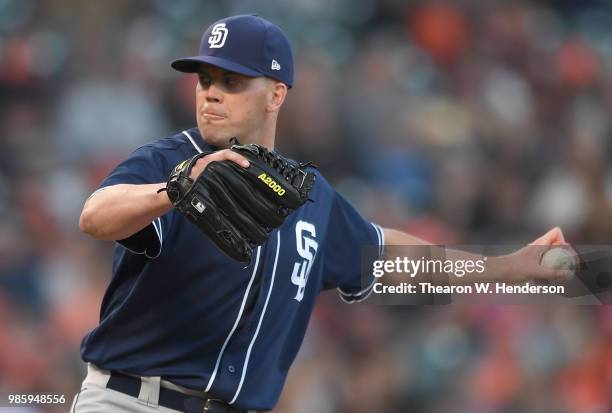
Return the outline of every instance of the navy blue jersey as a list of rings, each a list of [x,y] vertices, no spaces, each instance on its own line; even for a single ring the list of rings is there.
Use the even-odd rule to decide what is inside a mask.
[[[212,397],[224,400],[244,409],[269,410],[276,404],[290,367],[302,342],[316,298],[322,290],[337,288],[342,299],[351,303],[365,298],[371,292],[371,283],[361,281],[361,246],[379,245],[382,253],[383,233],[381,228],[367,221],[317,172],[318,176],[307,203],[289,216],[283,225],[272,233],[264,245],[254,250],[251,264],[247,268],[223,254],[199,229],[175,210],[170,211],[130,238],[118,241],[114,255],[113,276],[102,302],[99,325],[84,338],[81,348],[82,358],[105,369],[122,371],[145,376],[160,376],[177,384],[208,392]],[[117,184],[140,184],[165,182],[174,165],[200,151],[217,150],[204,142],[195,127],[178,135],[152,142],[137,149],[102,182],[101,188]]]

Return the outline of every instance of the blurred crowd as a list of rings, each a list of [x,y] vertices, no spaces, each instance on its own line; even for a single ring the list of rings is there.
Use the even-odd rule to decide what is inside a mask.
[[[439,244],[526,244],[551,226],[561,226],[569,240],[578,244],[606,244],[612,237],[612,147],[612,5],[594,0],[519,2],[465,0],[449,1],[350,0],[248,1],[177,0],[80,2],[67,0],[0,0],[0,394],[34,392],[65,394],[71,401],[85,373],[77,351],[84,333],[96,325],[101,297],[110,278],[112,243],[94,241],[77,230],[82,204],[113,166],[146,141],[194,126],[194,78],[171,71],[171,59],[196,52],[202,31],[215,20],[230,14],[256,12],[285,28],[294,45],[296,80],[280,118],[278,149],[298,159],[311,160],[364,215],[383,226],[399,228]],[[276,412],[426,413],[602,413],[612,411],[612,309],[606,306],[479,306],[403,307],[341,304],[334,293],[324,293],[317,307],[304,344]],[[28,408],[23,411],[51,412],[68,410],[64,408]]]

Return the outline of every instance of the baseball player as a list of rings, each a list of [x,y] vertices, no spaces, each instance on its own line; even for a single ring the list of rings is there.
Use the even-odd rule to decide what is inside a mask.
[[[178,71],[197,74],[195,97],[197,126],[138,148],[108,176],[86,202],[80,220],[80,229],[97,239],[116,241],[112,278],[102,301],[99,325],[83,338],[81,354],[89,369],[80,391],[73,400],[73,412],[232,412],[267,411],[275,408],[289,369],[299,349],[317,296],[321,291],[335,288],[343,300],[350,303],[366,299],[372,284],[361,282],[361,246],[393,244],[419,244],[425,242],[394,229],[385,229],[363,218],[312,166],[292,164],[274,152],[277,116],[293,83],[293,60],[289,40],[279,27],[256,15],[238,15],[216,21],[204,33],[198,55],[173,61],[171,66]],[[232,239],[232,226],[223,221],[232,217],[232,210],[208,204],[207,193],[217,190],[198,179],[221,164],[238,177],[252,169],[260,157],[285,174],[286,183],[258,177],[281,198],[296,175],[300,178],[295,186],[302,190],[307,176],[315,180],[295,210],[283,214],[277,225],[264,226],[265,242],[254,243],[250,237]],[[526,275],[542,276],[544,271],[530,251],[518,251]],[[565,243],[561,230],[553,229],[537,241],[547,245]],[[187,198],[173,190],[177,182],[192,184],[188,191],[198,190],[201,198]],[[246,150],[237,151],[229,141],[236,136]],[[240,248],[244,260],[232,258],[232,253]],[[245,215],[259,207],[247,205]],[[215,214],[205,223],[205,213]]]

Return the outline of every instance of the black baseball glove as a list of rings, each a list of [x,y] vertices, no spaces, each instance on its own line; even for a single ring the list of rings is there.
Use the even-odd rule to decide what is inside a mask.
[[[231,149],[247,158],[251,164],[248,168],[244,168],[231,161],[214,161],[208,164],[195,181],[189,177],[192,168],[197,160],[210,153],[202,153],[182,162],[174,168],[168,180],[166,189],[168,196],[175,207],[191,221],[197,225],[221,250],[234,259],[246,263],[250,262],[253,248],[264,243],[273,229],[281,226],[287,216],[307,201],[309,192],[315,180],[315,174],[306,170],[312,163],[297,163],[256,144],[242,145],[233,137]]]

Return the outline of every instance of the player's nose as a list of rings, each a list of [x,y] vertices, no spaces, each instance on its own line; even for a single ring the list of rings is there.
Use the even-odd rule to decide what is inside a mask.
[[[209,102],[221,102],[223,98],[223,93],[221,89],[217,86],[215,82],[212,82],[206,91],[206,100]]]

